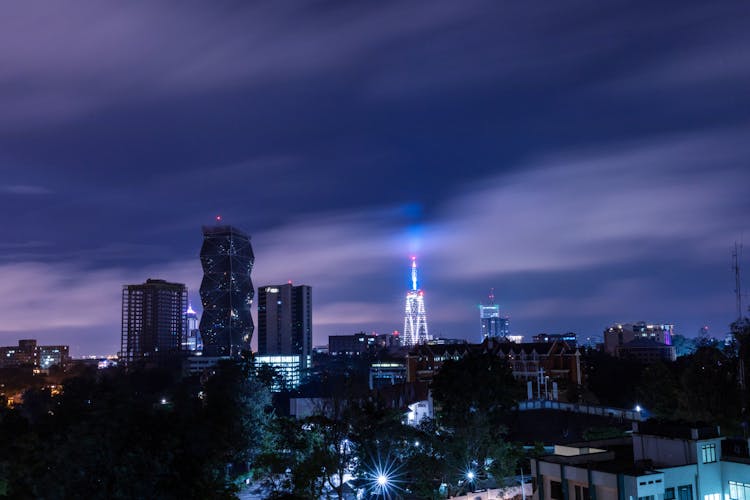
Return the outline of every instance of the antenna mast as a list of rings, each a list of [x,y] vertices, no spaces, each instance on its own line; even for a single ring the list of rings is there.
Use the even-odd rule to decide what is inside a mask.
[[[732,267],[735,274],[735,293],[736,297],[737,319],[742,320],[742,302],[741,285],[740,262],[742,251],[742,244],[738,245],[736,241],[732,255],[733,263]]]

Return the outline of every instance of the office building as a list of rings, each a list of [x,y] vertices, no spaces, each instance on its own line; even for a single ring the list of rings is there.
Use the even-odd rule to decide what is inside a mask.
[[[200,254],[201,262],[204,274],[200,289],[200,293],[203,309],[199,329],[203,344],[203,355],[214,357],[229,356],[237,356],[244,350],[249,350],[254,327],[251,315],[251,307],[254,295],[251,273],[254,262],[254,256],[249,236],[232,226],[226,225],[206,226],[202,228],[204,239]]]
[[[265,365],[274,369],[279,378],[272,383],[271,391],[278,392],[285,389],[288,390],[295,389],[300,385],[302,378],[301,368],[302,360],[302,356],[298,355],[262,355],[258,354],[254,358],[256,370]]]
[[[412,257],[411,272],[411,289],[407,292],[405,310],[404,329],[404,333],[402,345],[407,346],[414,346],[425,342],[430,339],[427,323],[424,299],[424,293],[418,286],[416,257]]]
[[[312,344],[312,310],[311,287],[306,285],[294,285],[290,283],[282,285],[270,285],[258,288],[258,354],[262,356],[268,355],[277,356],[299,356],[300,369],[305,369],[311,366]]]
[[[673,325],[669,324],[648,324],[644,322],[636,322],[638,323],[615,324],[604,330],[604,343],[605,351],[612,355],[616,355],[618,347],[636,339],[650,339],[668,346],[672,346]]]
[[[122,296],[122,318],[120,359],[127,365],[140,362],[161,362],[167,358],[177,355],[181,350],[182,339],[185,333],[185,324],[183,314],[187,307],[187,290],[184,284],[172,283],[158,279],[148,279],[144,284],[123,285]]]
[[[480,330],[481,336],[480,341],[489,338],[506,338],[510,335],[509,320],[508,316],[501,316],[499,304],[495,303],[494,289],[491,289],[489,296],[489,304],[479,304],[480,320]]]

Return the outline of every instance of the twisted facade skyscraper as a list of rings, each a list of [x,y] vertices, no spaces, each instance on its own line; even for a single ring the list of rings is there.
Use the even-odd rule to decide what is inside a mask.
[[[412,257],[411,274],[411,280],[412,284],[411,289],[407,292],[405,309],[404,330],[403,344],[411,346],[423,343],[430,339],[428,331],[424,300],[424,292],[418,288],[416,257]]]
[[[254,294],[254,288],[250,276],[254,262],[254,256],[249,236],[230,225],[203,226],[204,239],[200,254],[204,275],[200,289],[200,293],[203,309],[199,328],[203,343],[203,351],[205,356],[237,356],[242,350],[249,349],[254,328],[251,311]]]

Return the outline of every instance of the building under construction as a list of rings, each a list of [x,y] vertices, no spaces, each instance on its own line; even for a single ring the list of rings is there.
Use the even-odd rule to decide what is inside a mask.
[[[140,363],[160,363],[178,354],[181,349],[182,339],[185,334],[185,312],[188,306],[187,287],[183,284],[156,279],[148,279],[144,284],[123,285],[122,298],[122,322],[120,360],[127,366]]]

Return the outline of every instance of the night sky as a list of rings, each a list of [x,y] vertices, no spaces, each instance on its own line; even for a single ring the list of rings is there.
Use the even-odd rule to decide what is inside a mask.
[[[731,253],[735,240],[750,236],[750,7],[747,2],[513,2],[509,1],[341,2],[184,2],[83,0],[5,3],[0,26],[0,345],[14,344],[19,337],[70,345],[73,355],[116,353],[120,344],[120,287],[152,277],[187,283],[194,308],[199,309],[201,224],[211,224],[216,215],[251,234],[256,256],[253,280],[256,286],[291,281],[313,286],[315,344],[326,344],[328,334],[401,330],[411,254],[418,255],[431,335],[479,340],[478,305],[492,287],[516,334],[575,332],[582,336],[598,334],[613,321],[674,322],[677,332],[694,337],[703,324],[722,337],[735,315]]]

